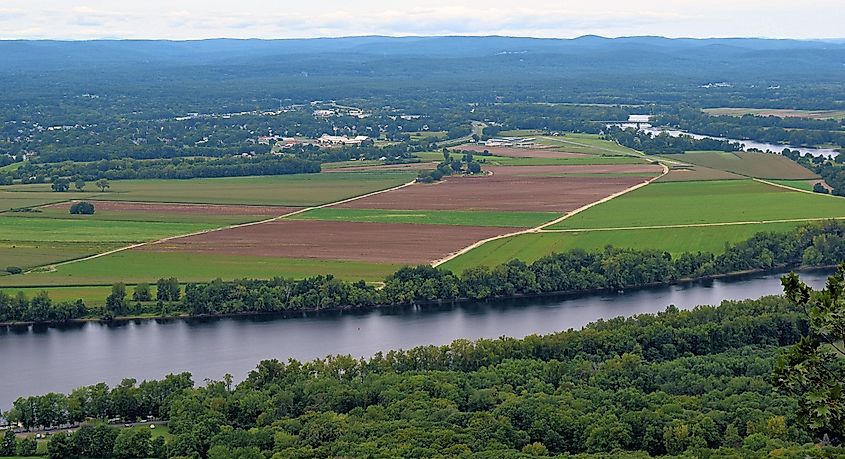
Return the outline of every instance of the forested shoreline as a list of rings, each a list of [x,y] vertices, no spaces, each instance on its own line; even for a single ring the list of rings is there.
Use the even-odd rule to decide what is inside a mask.
[[[187,284],[183,293],[172,287],[179,282],[174,279],[161,279],[155,300],[147,284],[139,284],[131,296],[123,284],[116,284],[101,309],[89,307],[80,300],[73,302],[53,302],[45,291],[29,299],[20,291],[15,297],[0,292],[0,323],[59,323],[82,319],[110,320],[125,317],[205,316],[369,308],[503,298],[635,288],[751,271],[766,271],[800,266],[811,267],[835,265],[845,260],[845,223],[831,222],[804,225],[786,233],[759,233],[748,240],[726,248],[724,254],[686,253],[676,257],[658,250],[638,250],[607,247],[603,251],[589,252],[579,249],[544,257],[529,265],[516,259],[493,268],[482,267],[472,268],[459,274],[425,265],[402,268],[387,278],[381,288],[360,281],[351,282],[324,275],[297,280],[278,278],[268,280],[246,279]]]
[[[774,454],[788,457],[843,453],[839,448],[814,444],[822,431],[805,430],[801,423],[798,398],[775,391],[770,379],[781,350],[799,341],[810,329],[806,312],[783,297],[773,296],[681,311],[671,306],[661,313],[598,321],[578,331],[571,330],[544,336],[455,341],[451,344],[380,353],[367,360],[337,355],[309,362],[266,360],[237,385],[231,375],[197,386],[188,372],[142,383],[129,378],[112,388],[102,383],[75,389],[69,395],[54,393],[17,399],[4,417],[27,428],[89,423],[72,433],[53,433],[46,448],[50,457],[111,457],[119,448],[122,457],[275,458],[358,457],[421,457],[524,458],[540,456],[577,457],[647,457],[684,454],[694,457],[744,457]],[[117,419],[128,422],[149,417],[168,421],[172,439],[153,441],[148,433],[96,424],[96,420]]]

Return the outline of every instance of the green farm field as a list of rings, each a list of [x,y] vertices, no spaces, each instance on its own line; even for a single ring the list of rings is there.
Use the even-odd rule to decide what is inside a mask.
[[[131,250],[89,260],[59,266],[50,271],[0,277],[0,287],[26,286],[30,287],[49,286],[109,285],[118,282],[132,284],[143,282],[154,282],[159,278],[176,277],[182,282],[205,282],[217,278],[229,280],[240,278],[271,278],[276,276],[298,278],[329,274],[348,280],[382,281],[387,275],[396,271],[401,265],[314,259],[293,259],[273,257],[251,257],[198,253],[168,253]]]
[[[615,228],[642,227],[661,225],[703,224],[733,222],[755,222],[771,220],[800,219],[821,219],[845,216],[845,199],[793,191],[750,180],[731,180],[727,181],[712,181],[655,183],[585,211],[555,225],[548,229]]]
[[[567,133],[562,136],[543,136],[537,138],[537,142],[543,145],[561,147],[560,149],[568,152],[601,155],[613,154],[614,155],[620,155],[642,156],[642,153],[618,144],[612,141],[601,139],[600,135],[577,133]]]
[[[607,245],[623,248],[664,250],[674,255],[699,251],[717,253],[723,252],[726,243],[737,243],[743,241],[760,232],[785,232],[801,224],[799,223],[773,223],[706,227],[694,227],[659,229],[641,229],[602,231],[530,233],[492,241],[444,264],[443,267],[458,273],[471,267],[482,266],[492,267],[513,259],[518,259],[529,263],[552,253],[559,253],[577,248],[591,251],[603,249]]]
[[[532,166],[555,165],[600,165],[623,164],[642,164],[647,162],[641,158],[626,156],[605,156],[593,155],[595,156],[581,157],[551,158],[518,158],[499,156],[476,156],[475,159],[483,164],[502,166]]]
[[[181,213],[173,212],[138,211],[98,209],[95,202],[95,211],[94,215],[71,215],[66,208],[50,207],[42,207],[38,213],[6,213],[2,217],[15,218],[46,219],[53,219],[88,222],[98,221],[153,223],[185,223],[209,225],[213,227],[245,223],[264,220],[272,217],[267,215],[250,214],[250,206],[242,206],[243,215],[231,215],[223,213],[214,213],[213,209],[206,212]],[[289,208],[279,207],[279,215],[290,212]]]
[[[97,193],[79,192],[57,193],[49,191],[49,185],[27,186],[20,185],[18,186],[8,186],[0,189],[0,212],[5,212],[11,209],[25,208],[38,206],[75,199],[91,199]],[[14,191],[5,191],[7,190],[16,190]]]
[[[665,155],[666,158],[750,177],[768,179],[810,179],[817,178],[816,174],[784,156],[763,153],[703,151],[691,151],[683,154]]]
[[[732,108],[723,107],[719,108],[713,108],[703,109],[702,111],[708,114],[716,116],[721,115],[726,115],[740,117],[748,114],[762,116],[790,117],[814,119],[845,119],[845,110],[809,110],[787,109],[766,109],[744,108]]]
[[[361,222],[435,224],[469,226],[490,226],[523,228],[534,227],[557,218],[561,215],[553,212],[505,212],[483,211],[448,211],[426,210],[384,210],[333,208],[320,208],[296,215],[288,218],[300,220],[319,220]]]
[[[110,243],[73,242],[29,241],[0,241],[0,270],[4,270],[8,267],[13,266],[27,269],[68,260],[81,258],[117,248],[125,244]]]
[[[113,181],[108,192],[94,194],[98,200],[186,203],[275,205],[292,206],[311,206],[323,204],[393,187],[414,180],[415,174],[403,172],[380,172],[342,172],[272,176],[174,180],[135,180]],[[33,200],[45,200],[45,195],[53,195],[53,202],[76,198],[76,193],[50,193],[48,184],[8,186],[0,190],[14,190],[21,199],[32,193]]]
[[[218,227],[212,224],[190,223],[85,220],[79,219],[40,218],[0,216],[0,241],[14,242],[19,241],[78,242],[103,243],[129,243],[153,240],[169,236],[195,232]]]
[[[818,180],[769,180],[773,183],[807,191],[813,191],[814,183]]]

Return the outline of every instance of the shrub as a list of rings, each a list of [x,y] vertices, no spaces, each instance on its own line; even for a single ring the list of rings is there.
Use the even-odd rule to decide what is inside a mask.
[[[90,215],[95,213],[94,205],[88,202],[78,202],[73,204],[70,208],[70,214]]]
[[[10,266],[5,269],[7,273],[12,274],[20,274],[23,272],[22,268],[15,266]]]

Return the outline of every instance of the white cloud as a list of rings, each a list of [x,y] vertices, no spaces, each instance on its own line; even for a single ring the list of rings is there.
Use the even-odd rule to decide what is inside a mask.
[[[442,35],[449,34],[488,35],[492,34],[549,37],[571,37],[591,33],[613,36],[628,35],[705,36],[762,36],[808,38],[842,36],[841,25],[845,20],[845,9],[835,0],[653,0],[646,2],[633,2],[625,0],[588,0],[572,1],[524,0],[517,3],[503,0],[465,1],[429,0],[423,5],[404,5],[388,0],[314,0],[310,2],[259,0],[184,0],[177,3],[164,0],[122,1],[92,0],[3,0],[4,5],[0,10],[0,38],[48,38],[85,39],[105,37],[186,39],[215,37],[278,38],[374,34],[385,35]]]

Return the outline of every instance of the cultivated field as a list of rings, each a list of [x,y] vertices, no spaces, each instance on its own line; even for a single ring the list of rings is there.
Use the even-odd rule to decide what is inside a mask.
[[[391,210],[369,209],[339,208],[321,208],[298,214],[289,218],[297,220],[312,220],[358,222],[389,223],[407,223],[445,225],[476,226],[491,226],[521,228],[535,227],[557,218],[560,214],[553,212],[509,212],[444,210]]]
[[[555,225],[548,229],[619,228],[671,225],[724,223],[737,222],[753,222],[790,219],[820,219],[845,216],[845,199],[792,191],[751,180],[656,183],[593,208]]]
[[[817,178],[816,174],[783,156],[774,154],[741,152],[721,152],[709,151],[699,152],[691,151],[684,154],[665,156],[674,160],[754,178],[775,179],[810,179]]]
[[[499,227],[474,227],[451,225],[322,221],[309,221],[285,220],[215,232],[173,240],[164,243],[147,246],[140,250],[160,252],[207,253],[249,257],[254,256],[270,256],[284,258],[305,259],[309,258],[384,263],[418,264],[441,258],[478,240],[513,232],[513,228]]]
[[[797,118],[822,119],[845,119],[845,111],[839,110],[808,110],[786,109],[765,109],[743,108],[711,108],[701,110],[708,114],[717,116],[721,115],[736,116],[738,117],[748,114],[762,116],[774,116],[784,118],[792,117]]]
[[[698,181],[723,180],[727,180],[746,179],[746,177],[729,172],[702,166],[686,165],[681,166],[674,164],[670,166],[670,172],[664,176],[657,179],[657,182],[675,182]]]
[[[801,224],[799,223],[772,223],[723,226],[617,230],[608,231],[556,232],[543,232],[519,235],[489,242],[466,254],[445,263],[443,267],[459,273],[468,268],[479,266],[495,266],[513,259],[531,262],[553,253],[560,253],[576,248],[588,250],[600,250],[609,245],[622,248],[662,250],[677,255],[687,252],[695,252],[700,251],[718,253],[724,252],[726,243],[739,243],[760,232],[785,232]]]
[[[339,206],[345,208],[407,210],[460,210],[566,212],[645,181],[640,177],[566,177],[524,176],[500,171],[492,176],[466,177],[449,177],[441,183],[415,186],[350,202]]]
[[[254,256],[250,257],[210,253],[160,252],[132,250],[90,260],[60,266],[53,270],[16,276],[0,276],[0,286],[78,286],[109,285],[118,281],[130,284],[142,282],[153,282],[162,277],[176,277],[182,282],[205,282],[218,278],[228,279],[245,278],[270,278],[275,276],[298,278],[329,274],[348,280],[382,281],[387,275],[396,271],[402,265],[317,259],[295,259],[270,256]]]
[[[273,176],[219,178],[180,180],[129,180],[112,182],[109,190],[104,193],[91,193],[81,198],[75,193],[51,193],[47,184],[0,187],[0,191],[14,189],[16,197],[25,198],[31,193],[30,200],[35,201],[40,200],[46,203],[72,199],[89,199],[125,201],[183,203],[268,205],[273,206],[310,206],[323,204],[397,186],[412,180],[417,174],[406,172],[379,172],[346,172]]]

